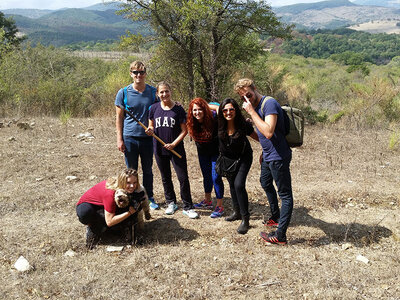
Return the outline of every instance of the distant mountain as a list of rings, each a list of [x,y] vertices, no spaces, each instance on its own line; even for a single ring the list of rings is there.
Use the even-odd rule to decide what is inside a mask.
[[[348,6],[353,7],[357,5],[347,0],[332,0],[328,1],[325,1],[313,3],[301,3],[292,5],[284,6],[275,9],[276,14],[277,13],[282,14],[288,13],[289,14],[294,14],[301,13],[308,10],[322,10],[330,8],[334,8],[346,6]]]
[[[298,29],[334,29],[340,27],[345,27],[372,21],[385,20],[391,19],[400,21],[400,10],[394,8],[358,5],[347,0],[332,0],[313,3],[289,5],[277,8],[272,8],[279,18],[280,17],[283,22],[291,24],[295,24]]]
[[[65,8],[57,10],[39,9],[6,9],[1,11],[5,14],[12,15],[18,15],[26,17],[36,19],[34,18],[39,18],[45,15],[52,13],[56,11],[60,11],[68,9],[69,8]],[[102,11],[111,10],[118,10],[120,9],[119,5],[121,5],[117,2],[103,2],[105,3],[100,3],[83,8],[81,9],[86,10]]]
[[[53,10],[31,9],[5,9],[7,10],[3,10],[2,12],[7,15],[17,15],[34,19],[39,18],[43,16],[52,12],[53,12]]]
[[[102,3],[79,9],[75,8],[58,10],[18,9],[3,10],[6,16],[13,16],[19,31],[27,36],[29,41],[34,44],[39,42],[44,45],[64,46],[72,43],[87,42],[96,42],[100,40],[116,40],[128,30],[134,33],[139,32],[143,34],[149,34],[149,28],[138,22],[132,22],[114,13],[120,9],[118,1],[109,3]],[[389,20],[395,24],[400,21],[400,9],[395,9],[400,0],[347,0],[332,0],[313,3],[305,3],[273,8],[278,17],[284,22],[290,24],[295,24],[298,29],[332,29],[376,21]],[[380,4],[387,6],[371,6]]]
[[[111,9],[114,10],[119,10],[120,8],[120,3],[116,2],[103,2],[105,3],[100,3],[83,8],[81,9],[90,10],[103,11]]]
[[[389,7],[400,8],[400,1],[396,0],[353,0],[352,2],[358,5],[381,6],[384,7]]]
[[[46,12],[42,16],[35,18],[28,17],[20,15],[12,15],[20,32],[26,35],[31,43],[35,44],[39,42],[44,45],[62,46],[73,43],[95,41],[111,39],[116,40],[128,30],[132,32],[140,32],[146,35],[146,27],[138,22],[133,22],[115,14],[116,9],[112,9],[104,10],[104,4],[100,4],[91,7],[98,10],[80,9],[68,9]],[[7,17],[11,15],[6,14]]]

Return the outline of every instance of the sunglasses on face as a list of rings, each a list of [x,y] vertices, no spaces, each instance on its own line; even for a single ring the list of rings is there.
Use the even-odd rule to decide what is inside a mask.
[[[246,95],[241,97],[242,100],[245,100],[245,96],[247,99],[251,99],[253,95],[253,94],[249,92],[247,93],[246,94]]]
[[[141,71],[133,70],[129,71],[135,75],[139,75],[137,74],[143,75],[147,72],[142,70]]]
[[[221,112],[226,113],[231,112],[235,112],[235,108],[225,108],[221,110],[223,111]]]

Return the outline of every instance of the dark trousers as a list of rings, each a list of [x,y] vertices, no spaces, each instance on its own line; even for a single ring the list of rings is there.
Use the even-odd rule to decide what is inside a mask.
[[[290,222],[293,209],[293,198],[291,182],[290,166],[291,156],[287,159],[278,161],[262,162],[260,180],[262,187],[266,193],[269,202],[271,213],[271,217],[275,220],[279,220],[279,223],[277,233],[279,239],[286,239],[286,232]],[[277,197],[277,192],[281,200],[282,202],[281,209],[280,211]],[[273,182],[274,180],[278,190],[279,191],[276,192]]]
[[[104,211],[104,207],[84,202],[84,203],[79,204],[76,208],[77,215],[80,222],[85,225],[88,225],[94,233],[100,235],[104,232],[109,228],[106,224],[105,220]],[[126,227],[128,227],[137,223],[137,212],[111,228],[114,230],[120,230]],[[117,208],[116,215],[126,212],[130,208]]]
[[[240,161],[240,165],[238,171],[235,175],[227,177],[228,182],[230,187],[230,192],[232,200],[233,207],[239,207],[240,213],[242,217],[249,216],[249,212],[248,195],[245,187],[247,175],[248,175],[252,162],[252,154],[250,151],[250,154],[246,154]]]
[[[94,233],[99,235],[106,230],[107,226],[105,220],[104,211],[104,207],[84,202],[76,206],[76,211],[79,221],[83,224],[89,226]]]
[[[153,137],[138,137],[124,136],[123,138],[126,149],[125,154],[125,162],[127,167],[132,169],[138,170],[138,160],[140,155],[143,176],[143,185],[145,188],[149,198],[153,198],[153,175],[152,171],[153,159]]]
[[[161,155],[155,154],[155,159],[161,174],[164,191],[165,196],[167,204],[176,203],[176,196],[173,185],[172,178],[170,162],[171,162],[175,170],[178,179],[180,184],[180,193],[183,203],[183,209],[186,210],[193,208],[193,205],[191,196],[190,185],[188,176],[186,155],[184,152],[181,159],[174,155]]]

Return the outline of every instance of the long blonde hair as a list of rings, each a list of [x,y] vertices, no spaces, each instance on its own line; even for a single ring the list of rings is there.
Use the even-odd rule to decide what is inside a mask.
[[[136,177],[136,178],[139,183],[139,175],[137,171],[133,169],[129,168],[127,168],[119,173],[116,177],[112,177],[106,180],[106,188],[109,189],[113,190],[122,189],[126,190],[127,184],[127,179],[132,176]]]

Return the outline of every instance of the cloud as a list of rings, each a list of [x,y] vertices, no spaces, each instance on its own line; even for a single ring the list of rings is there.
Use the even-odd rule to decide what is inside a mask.
[[[21,8],[44,9],[58,9],[67,7],[72,8],[79,8],[84,7],[103,2],[100,0],[82,0],[78,1],[70,0],[23,0],[25,1],[17,0],[1,0],[0,5],[0,9]]]

